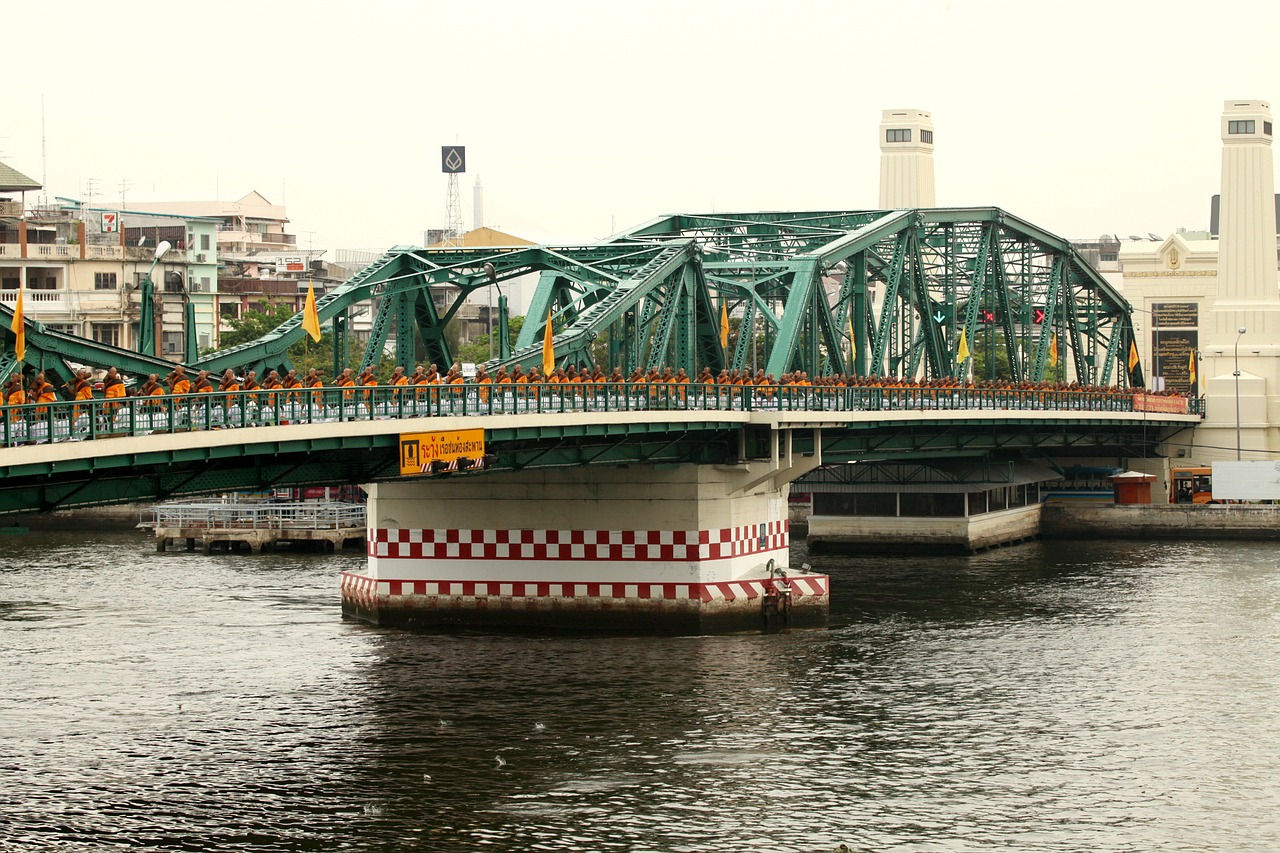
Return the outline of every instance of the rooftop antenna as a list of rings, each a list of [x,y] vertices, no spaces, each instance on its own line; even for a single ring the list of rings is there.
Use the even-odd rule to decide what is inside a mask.
[[[42,93],[41,102],[41,140],[42,152],[41,156],[42,160],[42,188],[45,194],[44,206],[48,207],[48,202],[47,189],[48,185],[47,176],[47,140],[45,120],[45,110],[44,97]]]
[[[127,208],[127,190],[131,188],[131,183],[126,180],[121,180],[119,185],[122,210]]]

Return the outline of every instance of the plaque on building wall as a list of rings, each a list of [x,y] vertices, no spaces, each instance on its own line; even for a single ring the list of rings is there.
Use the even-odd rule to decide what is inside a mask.
[[[1154,328],[1198,328],[1198,303],[1152,303],[1152,324]]]
[[[1196,393],[1190,387],[1190,359],[1198,347],[1198,331],[1158,331],[1152,333],[1152,350],[1153,356],[1152,375],[1164,378],[1166,389],[1183,394]]]

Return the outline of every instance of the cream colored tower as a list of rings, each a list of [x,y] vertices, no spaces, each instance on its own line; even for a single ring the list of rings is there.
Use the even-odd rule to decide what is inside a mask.
[[[1269,104],[1259,100],[1227,100],[1220,123],[1223,142],[1217,285],[1210,318],[1202,320],[1201,348],[1205,377],[1206,419],[1195,432],[1196,445],[1188,456],[1197,459],[1273,459],[1280,450],[1280,294],[1277,290],[1277,250],[1272,143],[1273,126]]]
[[[1223,143],[1218,283],[1214,309],[1214,340],[1234,340],[1239,328],[1249,328],[1253,342],[1274,342],[1280,334],[1280,293],[1277,289],[1277,231],[1272,143],[1273,126],[1269,103],[1257,100],[1226,101],[1220,125]]]
[[[917,109],[883,110],[880,128],[881,167],[879,209],[930,208],[936,207],[933,158],[933,126],[930,112]]]

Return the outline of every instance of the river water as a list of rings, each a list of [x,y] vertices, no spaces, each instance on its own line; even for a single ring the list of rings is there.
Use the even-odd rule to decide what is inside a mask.
[[[136,534],[39,534],[0,542],[0,849],[339,850],[837,851],[1024,851],[1280,851],[1280,566],[1274,544],[1034,543],[967,558],[814,558],[833,583],[831,630],[696,638],[543,638],[403,633],[341,621],[337,572],[362,564],[362,556],[154,554],[150,541]]]

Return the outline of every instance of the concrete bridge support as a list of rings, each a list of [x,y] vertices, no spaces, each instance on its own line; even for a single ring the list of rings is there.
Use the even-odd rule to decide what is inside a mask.
[[[364,573],[345,573],[342,580],[343,614],[374,623],[406,626],[661,633],[696,633],[826,624],[829,578],[788,567],[787,479],[777,460],[728,466],[654,465],[536,469],[448,479],[439,477],[374,484],[369,487],[368,567]]]

